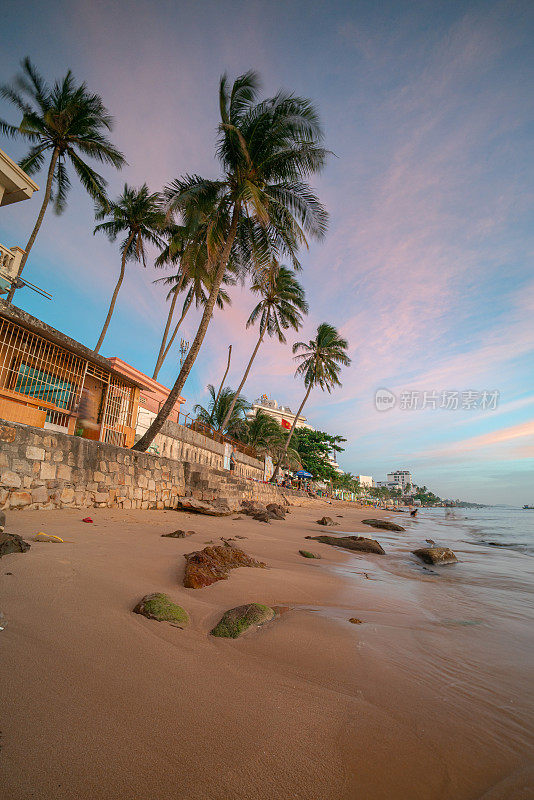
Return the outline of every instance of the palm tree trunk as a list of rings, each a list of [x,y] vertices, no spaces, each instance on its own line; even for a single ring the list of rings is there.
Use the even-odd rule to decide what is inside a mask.
[[[183,274],[174,290],[168,316],[159,352],[157,358],[153,375],[153,379],[156,379],[163,363],[164,357],[164,353],[168,335],[177,300],[183,281]]]
[[[221,393],[229,370],[230,364],[231,359],[232,345],[229,345],[228,352],[228,359],[226,369],[221,382],[214,404],[214,408],[216,408]]]
[[[194,297],[191,297],[185,306],[183,310],[182,314],[175,327],[172,335],[167,345],[163,355],[163,361],[164,361],[173,343],[178,331],[190,308]]]
[[[237,400],[245,383],[252,365],[263,339],[265,332],[265,328],[260,332],[260,336],[249,361],[241,382],[235,394],[221,427],[221,431],[225,429],[231,417]]]
[[[144,452],[151,443],[167,419],[175,404],[182,390],[188,376],[193,366],[206,334],[213,312],[220,287],[225,274],[231,250],[236,236],[240,213],[240,206],[238,202],[234,206],[228,237],[222,253],[208,300],[205,306],[199,326],[193,342],[174,385],[153,422],[145,433],[132,449]]]
[[[42,223],[50,198],[53,179],[56,165],[59,154],[59,148],[56,147],[53,151],[48,171],[44,199],[32,233],[26,245],[26,249],[21,261],[16,278],[21,275]],[[16,290],[16,282],[13,282],[6,298],[6,303],[11,303],[14,294]]]
[[[311,391],[312,386],[310,382],[307,391],[294,420],[284,447],[282,454],[277,463],[273,474],[270,481],[274,482],[276,479],[281,466],[286,456],[289,445],[297,422],[300,416]]]
[[[112,297],[107,316],[104,325],[97,343],[94,349],[94,353],[98,353],[106,335],[107,331],[114,309],[117,297],[123,281],[125,273],[125,267],[127,251],[135,235],[132,231],[125,245],[121,262],[121,266],[119,278],[115,287]]]

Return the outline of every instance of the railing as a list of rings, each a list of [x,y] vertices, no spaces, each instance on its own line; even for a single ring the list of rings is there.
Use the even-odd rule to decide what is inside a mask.
[[[260,460],[256,450],[252,447],[232,438],[197,419],[188,421],[190,423],[183,423],[192,430],[198,432],[215,441],[222,443],[229,443],[238,451],[252,458]],[[185,417],[190,415],[182,415]]]

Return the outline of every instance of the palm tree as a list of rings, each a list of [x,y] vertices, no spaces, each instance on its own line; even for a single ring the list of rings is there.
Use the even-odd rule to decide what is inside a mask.
[[[293,422],[286,443],[286,450],[289,445],[298,420],[313,387],[318,386],[324,391],[325,389],[330,393],[336,385],[340,385],[339,374],[342,366],[350,366],[351,360],[346,353],[348,342],[340,336],[335,327],[326,323],[321,323],[318,327],[316,337],[308,342],[298,342],[293,345],[294,360],[301,361],[294,375],[303,376],[306,393]],[[276,480],[283,459],[283,455],[277,463],[271,480]]]
[[[295,268],[299,266],[297,252],[299,245],[307,243],[306,236],[321,238],[326,232],[327,215],[316,196],[304,180],[324,167],[327,151],[321,146],[322,132],[316,111],[309,101],[284,92],[257,103],[258,79],[255,73],[249,72],[236,79],[230,90],[226,76],[221,77],[219,91],[220,121],[217,145],[217,152],[223,171],[222,179],[213,181],[190,175],[175,181],[164,190],[169,210],[183,212],[190,205],[211,206],[206,238],[210,274],[214,275],[211,289],[196,334],[177,379],[159,413],[143,437],[134,445],[134,449],[145,451],[161,428],[181,391],[202,345],[235,241],[245,250],[247,246],[255,262],[264,267],[276,255],[287,254]]]
[[[254,417],[246,422],[239,430],[237,438],[244,443],[250,446],[260,455],[269,455],[276,459],[282,454],[288,434],[274,418],[259,408]],[[291,466],[302,466],[298,452],[293,448],[287,448],[286,459]]]
[[[198,309],[206,304],[209,294],[212,280],[212,276],[201,263],[197,262],[190,270],[186,276],[181,272],[176,275],[158,279],[172,286],[167,298],[173,295],[173,299],[182,290],[187,290],[184,301],[181,314],[171,336],[160,351],[153,376],[155,380],[173,344],[181,325],[193,303]],[[221,286],[215,303],[220,310],[227,305],[231,304],[231,299],[228,293]],[[230,273],[223,277],[223,283],[233,285],[236,281]]]
[[[207,388],[210,398],[207,408],[199,404],[194,406],[194,411],[197,415],[197,420],[221,432],[236,432],[244,422],[244,414],[251,406],[244,397],[240,396],[236,398],[236,394],[230,387],[224,387],[217,399],[214,385],[209,384]],[[233,412],[228,422],[225,423],[228,409],[233,402]]]
[[[95,214],[95,219],[108,219],[95,227],[94,233],[100,231],[106,234],[110,241],[115,241],[120,234],[126,235],[120,246],[122,255],[119,277],[114,290],[106,319],[94,351],[98,353],[106,334],[114,309],[117,297],[124,278],[126,262],[132,260],[142,262],[146,268],[144,245],[147,241],[158,247],[162,247],[163,243],[161,234],[165,221],[165,215],[160,206],[160,196],[156,193],[150,193],[146,182],[138,189],[125,185],[122,195],[116,201],[100,207]]]
[[[106,181],[86,163],[82,157],[87,156],[120,169],[126,162],[123,155],[106,136],[106,132],[112,130],[113,122],[99,95],[89,92],[85,83],[76,85],[70,69],[62,80],[49,87],[28,58],[22,62],[22,74],[17,76],[13,86],[7,84],[0,86],[0,95],[10,101],[22,114],[22,121],[18,127],[0,119],[0,131],[10,137],[20,136],[29,141],[31,146],[26,156],[19,162],[19,166],[31,176],[43,168],[49,154],[45,194],[35,225],[26,246],[17,277],[22,273],[38,233],[51,197],[54,202],[54,209],[59,215],[65,208],[70,182],[67,169],[67,161],[71,165],[89,195],[104,204]],[[18,286],[15,279],[5,301],[11,302],[15,291]]]
[[[295,273],[287,268],[274,263],[271,267],[262,271],[256,278],[251,288],[253,292],[260,294],[262,298],[253,310],[246,324],[248,328],[259,319],[259,336],[236,394],[236,398],[240,394],[246,381],[252,365],[266,333],[271,337],[276,336],[281,344],[285,344],[286,339],[283,331],[291,327],[297,332],[302,323],[302,314],[308,313],[308,306],[305,299],[304,290],[295,278]],[[232,405],[227,412],[229,418],[233,410]]]

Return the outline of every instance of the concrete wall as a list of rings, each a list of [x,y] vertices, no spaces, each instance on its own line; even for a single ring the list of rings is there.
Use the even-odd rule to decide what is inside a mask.
[[[64,434],[0,420],[0,509],[34,509],[107,507],[122,508],[156,508],[175,507],[177,498],[183,495],[205,500],[226,499],[232,509],[238,509],[243,498],[269,502],[306,503],[307,498],[289,492],[285,493],[275,486],[254,481],[207,464],[139,452]],[[186,452],[194,452],[196,433],[185,429],[191,436]]]

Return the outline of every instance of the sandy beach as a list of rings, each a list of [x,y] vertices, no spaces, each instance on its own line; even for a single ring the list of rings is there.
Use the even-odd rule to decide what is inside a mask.
[[[360,519],[385,513],[339,503],[293,508],[285,520],[264,524],[248,518],[214,518],[172,511],[92,510],[93,524],[83,524],[81,511],[17,512],[8,514],[6,530],[31,539],[39,530],[65,538],[63,544],[33,543],[28,553],[5,556],[0,562],[2,705],[1,796],[15,800],[85,799],[120,800],[392,800],[525,800],[533,796],[529,774],[528,675],[526,660],[518,650],[512,667],[504,637],[518,635],[512,626],[463,626],[436,623],[467,616],[460,591],[409,560],[409,537],[363,526]],[[184,554],[238,534],[236,544],[269,568],[232,570],[229,579],[200,590],[183,588]],[[235,641],[208,635],[224,611],[248,601],[290,607],[288,613]],[[183,630],[133,614],[132,609],[144,594],[163,591],[189,612],[192,621]],[[303,538],[329,532],[364,532],[384,544],[386,556],[354,554]],[[333,517],[340,527],[326,531],[314,522],[325,513]],[[178,527],[197,531],[186,539],[161,538]],[[320,561],[299,556],[300,547],[321,554]],[[361,618],[363,624],[349,624],[349,617]]]

